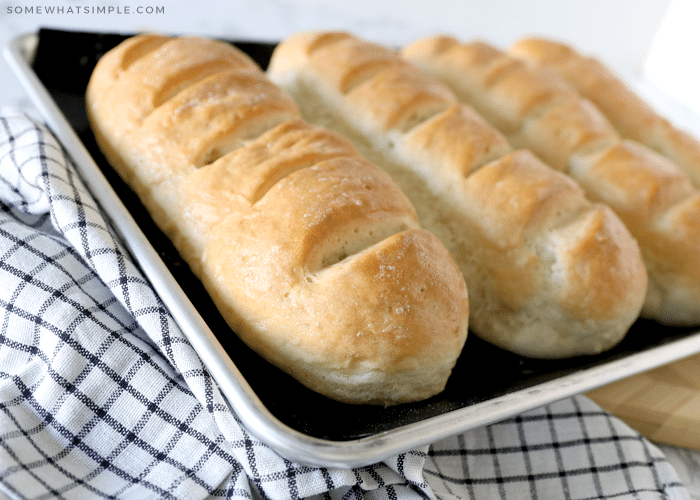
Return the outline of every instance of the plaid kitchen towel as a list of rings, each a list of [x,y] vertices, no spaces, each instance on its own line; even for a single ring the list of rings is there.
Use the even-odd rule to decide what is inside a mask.
[[[291,463],[246,433],[194,350],[129,256],[78,176],[68,155],[47,128],[11,108],[0,112],[0,493],[10,498],[123,499],[166,498],[175,499],[223,498],[414,499],[686,499],[689,495],[658,448],[584,397],[569,398],[497,424],[480,428],[371,466],[350,470],[314,468]]]

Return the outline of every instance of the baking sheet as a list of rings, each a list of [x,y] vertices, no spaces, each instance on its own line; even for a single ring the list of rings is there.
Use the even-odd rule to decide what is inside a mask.
[[[151,220],[142,205],[107,164],[97,148],[87,122],[83,96],[91,71],[100,56],[128,35],[42,29],[14,40],[5,52],[6,58],[47,122],[72,155],[85,181],[125,240],[129,248],[214,376],[248,430],[288,459],[311,465],[333,467],[363,466],[469,429],[498,421],[543,404],[567,397],[684,357],[700,351],[700,333],[694,328],[668,328],[647,320],[636,321],[623,343],[603,355],[562,360],[534,360],[517,356],[490,345],[471,334],[444,392],[423,402],[387,408],[339,403],[315,394],[250,351],[226,325],[200,284]],[[264,69],[275,44],[232,40],[234,44],[251,55]]]

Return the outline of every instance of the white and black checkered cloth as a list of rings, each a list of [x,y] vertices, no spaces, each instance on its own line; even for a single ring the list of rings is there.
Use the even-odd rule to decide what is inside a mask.
[[[584,397],[569,398],[498,424],[480,428],[375,465],[354,470],[318,469],[290,463],[250,436],[232,413],[215,383],[159,299],[124,250],[88,191],[84,188],[64,150],[47,129],[19,112],[7,109],[0,112],[0,496],[41,499],[146,498],[197,499],[201,498],[438,499],[686,499],[689,495],[661,451]]]

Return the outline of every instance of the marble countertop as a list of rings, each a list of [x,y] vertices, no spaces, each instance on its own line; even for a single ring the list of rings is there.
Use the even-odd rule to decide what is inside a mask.
[[[425,1],[412,0],[390,1],[360,0],[350,3],[341,3],[330,0],[180,0],[164,2],[160,0],[87,0],[72,0],[46,3],[3,0],[0,4],[0,43],[4,48],[15,36],[36,31],[40,27],[127,33],[150,30],[176,34],[187,33],[242,40],[276,41],[300,30],[318,28],[346,29],[382,43],[398,45],[428,33],[443,32],[465,39],[481,38],[503,47],[520,36],[536,33],[567,41],[603,59],[636,82],[640,91],[657,98],[656,103],[692,132],[700,135],[700,114],[691,111],[681,102],[662,93],[650,85],[645,73],[646,58],[658,34],[670,2],[658,0],[639,2],[631,0],[591,0],[585,3],[554,0],[532,0],[525,2],[510,0],[493,0],[489,3],[434,0],[427,9]],[[695,499],[700,500],[700,452],[660,445]],[[0,61],[0,106],[10,105],[36,115],[36,110],[4,61]]]

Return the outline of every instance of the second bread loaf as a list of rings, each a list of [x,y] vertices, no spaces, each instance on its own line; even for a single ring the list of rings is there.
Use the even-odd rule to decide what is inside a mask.
[[[422,225],[432,230],[448,248],[464,274],[470,291],[470,326],[477,335],[501,347],[529,357],[556,358],[598,353],[618,344],[638,315],[645,295],[647,278],[635,240],[607,206],[589,202],[580,187],[570,178],[551,169],[527,150],[512,150],[505,137],[468,106],[460,104],[445,84],[422,74],[393,51],[342,32],[311,32],[298,34],[279,44],[274,53],[267,74],[296,98],[307,120],[337,129],[350,138],[366,156],[389,172],[416,206]]]

